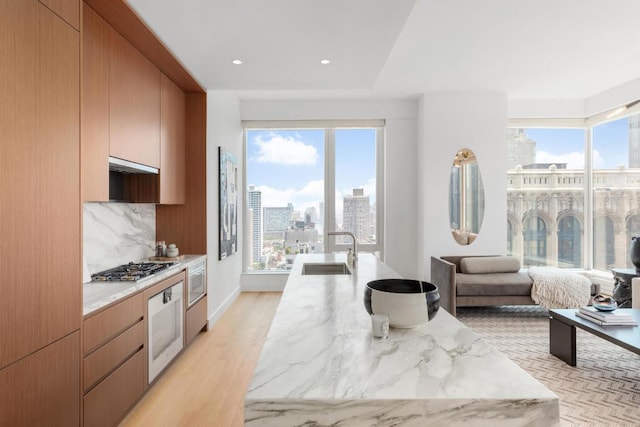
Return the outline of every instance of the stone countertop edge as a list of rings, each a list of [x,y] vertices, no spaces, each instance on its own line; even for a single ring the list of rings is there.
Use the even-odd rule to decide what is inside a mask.
[[[443,309],[427,324],[411,329],[391,328],[387,339],[372,338],[370,318],[363,305],[364,288],[370,280],[401,277],[371,254],[359,254],[359,266],[349,275],[301,275],[303,263],[345,262],[346,254],[297,255],[245,398],[245,422],[247,426],[330,425],[343,423],[350,426],[388,425],[382,420],[397,420],[399,426],[429,425],[559,426],[559,397]]]
[[[100,309],[112,304],[152,286],[169,277],[185,269],[202,258],[206,259],[207,255],[185,255],[177,264],[166,269],[159,273],[136,282],[126,281],[104,281],[90,282],[83,284],[83,318]]]

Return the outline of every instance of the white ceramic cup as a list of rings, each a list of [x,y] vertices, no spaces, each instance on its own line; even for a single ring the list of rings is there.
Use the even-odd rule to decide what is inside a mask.
[[[387,338],[389,330],[389,316],[382,314],[371,314],[372,326],[372,333],[374,337],[379,338]]]

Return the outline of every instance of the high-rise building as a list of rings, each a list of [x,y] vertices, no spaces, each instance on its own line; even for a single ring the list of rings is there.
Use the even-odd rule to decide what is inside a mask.
[[[318,222],[318,215],[317,211],[315,207],[307,207],[305,210],[305,222],[306,222],[308,217],[309,221],[309,222],[314,223],[314,224]]]
[[[254,214],[253,209],[249,208],[248,210],[247,222],[248,226],[246,231],[248,236],[253,236],[253,216]],[[246,250],[246,259],[253,260],[253,239],[248,239]]]
[[[364,189],[353,189],[353,194],[345,196],[343,200],[343,230],[352,232],[358,240],[368,240],[371,232],[370,221],[370,200],[368,195],[364,196]]]
[[[251,241],[252,251],[251,258],[252,262],[260,262],[263,244],[262,237],[262,214],[261,191],[256,190],[255,186],[251,185],[248,191],[248,208],[253,211]]]
[[[507,134],[507,169],[513,169],[518,165],[525,166],[536,162],[536,142],[526,136],[525,129],[517,128],[509,128]]]
[[[264,234],[268,234],[283,233],[290,226],[293,209],[293,205],[289,203],[287,207],[263,207],[264,229]]]

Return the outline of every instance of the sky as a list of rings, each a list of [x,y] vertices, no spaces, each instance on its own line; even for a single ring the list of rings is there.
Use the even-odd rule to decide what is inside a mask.
[[[558,129],[550,128],[546,129],[528,128],[526,132],[527,137],[536,141],[536,163],[549,163],[558,162],[567,163],[567,169],[584,169],[585,129]],[[613,169],[621,165],[628,167],[628,119],[624,118],[593,127],[593,163],[595,169]]]
[[[253,185],[262,191],[262,207],[283,207],[292,202],[295,210],[304,213],[306,207],[312,206],[317,208],[324,199],[324,163],[325,159],[324,140],[324,130],[301,129],[297,130],[247,130],[247,185]],[[365,188],[365,195],[369,194],[373,204],[375,193],[375,129],[337,129],[335,133],[336,155],[336,212],[338,218],[342,217],[342,199],[345,194],[351,194],[353,188]]]
[[[262,191],[263,207],[284,207],[291,202],[302,215],[307,207],[318,207],[324,199],[324,131],[320,129],[300,129],[296,130],[247,130],[247,185],[254,185]],[[336,218],[342,218],[342,200],[345,194],[351,194],[353,188],[364,188],[373,205],[375,198],[375,129],[337,129],[335,134],[336,148]],[[536,141],[536,162],[541,163],[566,162],[569,169],[584,169],[585,129],[527,128],[526,133],[527,137]],[[613,169],[621,165],[628,167],[628,118],[622,118],[593,128],[594,164],[595,169]]]

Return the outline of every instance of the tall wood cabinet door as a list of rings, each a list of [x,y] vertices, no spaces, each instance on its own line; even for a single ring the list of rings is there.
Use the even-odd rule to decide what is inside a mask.
[[[116,157],[154,167],[160,168],[160,71],[118,33],[111,28],[109,41],[110,57],[110,81],[109,85],[110,93],[110,155]]]
[[[161,82],[161,157],[160,180],[160,204],[185,204],[185,198],[185,96],[184,92],[167,77],[162,73]]]
[[[82,193],[84,201],[109,201],[109,173],[108,168],[109,146],[109,26],[94,10],[83,4],[82,59],[82,109],[81,113]]]
[[[41,4],[34,1],[0,0],[0,136],[0,233],[3,249],[0,261],[0,368],[25,356],[79,329],[81,318],[81,262],[79,165],[79,33]]]
[[[46,6],[72,26],[79,31],[80,27],[80,0],[38,0]]]
[[[80,422],[80,331],[76,332],[17,362],[0,371],[0,426],[78,426]]]

